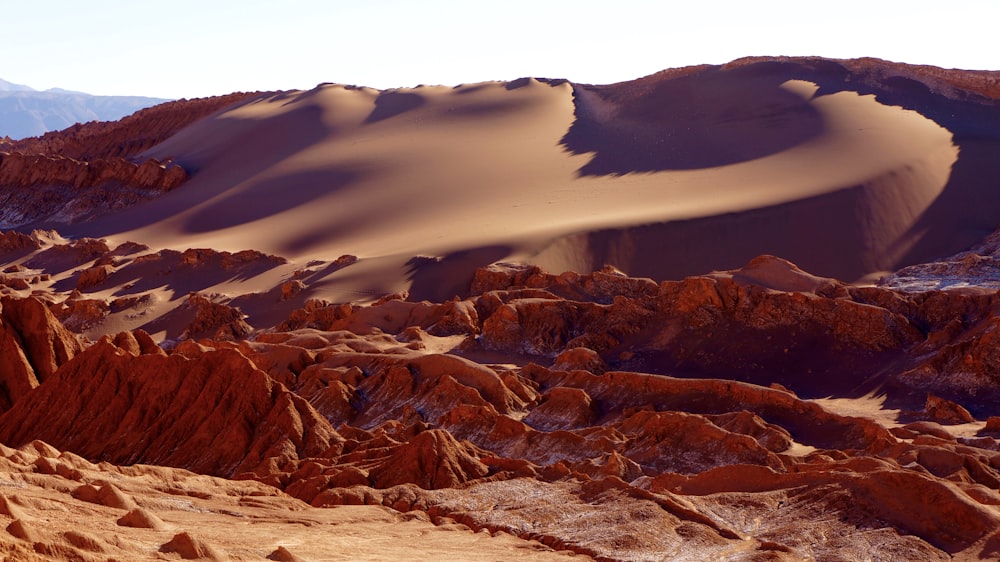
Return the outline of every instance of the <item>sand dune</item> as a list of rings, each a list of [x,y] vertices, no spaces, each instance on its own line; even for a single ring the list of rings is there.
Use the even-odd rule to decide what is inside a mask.
[[[760,62],[725,68],[711,67],[605,87],[535,80],[384,91],[331,85],[264,97],[197,123],[147,152],[145,156],[176,160],[194,173],[184,188],[71,232],[172,248],[209,247],[232,251],[254,248],[302,262],[353,253],[366,263],[368,286],[348,269],[331,280],[331,298],[408,286],[416,256],[434,257],[420,266],[440,269],[447,262],[448,279],[497,260],[531,261],[552,270],[589,271],[608,262],[631,274],[667,278],[735,267],[762,253],[781,255],[816,273],[849,280],[960,250],[989,233],[1000,217],[986,172],[999,165],[968,147],[968,140],[928,116],[931,103],[915,94],[904,100],[881,101],[894,86],[870,86],[849,81],[863,74],[832,62],[807,60],[784,63]],[[959,189],[980,194],[974,210],[959,201],[941,205]],[[932,95],[934,107],[968,110],[967,103]],[[956,171],[962,170],[963,186],[953,186]],[[970,182],[969,168],[985,173]]]

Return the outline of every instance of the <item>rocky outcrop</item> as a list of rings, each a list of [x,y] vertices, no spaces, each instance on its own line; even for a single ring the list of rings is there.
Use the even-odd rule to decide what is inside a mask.
[[[258,97],[261,93],[234,93],[229,95],[169,102],[144,109],[117,121],[78,124],[63,130],[0,145],[0,151],[37,155],[55,155],[86,162],[112,158],[130,159],[168,138],[189,124],[230,106]]]
[[[42,302],[34,298],[21,299],[5,297],[0,302],[0,410],[6,410],[45,380],[52,376],[57,369],[81,351],[82,345],[75,335],[66,330]]]
[[[294,459],[321,455],[343,440],[306,402],[256,369],[245,357],[231,350],[209,351],[192,358],[180,355],[164,356],[154,352],[136,356],[105,338],[60,367],[46,382],[22,398],[0,420],[0,442],[19,445],[39,438],[93,460],[105,460],[121,464],[145,463],[186,468],[204,474],[227,476],[257,472],[268,473]],[[142,343],[126,347],[143,349]]]
[[[178,466],[209,474],[254,478],[315,506],[375,504],[529,538],[575,552],[612,559],[693,547],[710,560],[736,548],[800,559],[862,556],[877,544],[895,556],[930,560],[973,553],[994,539],[998,519],[991,506],[1000,504],[1000,457],[995,404],[953,392],[964,379],[980,398],[995,392],[990,355],[997,296],[982,292],[911,294],[878,287],[854,287],[810,275],[784,260],[764,255],[740,269],[667,282],[628,278],[610,267],[594,273],[550,275],[537,268],[494,266],[477,273],[475,284],[484,292],[444,303],[410,302],[400,293],[364,306],[309,301],[280,327],[235,337],[226,327],[243,319],[237,309],[197,293],[178,311],[191,336],[167,354],[144,332],[122,332],[77,353],[38,384],[25,388],[0,420],[0,441],[19,445],[39,438],[89,459]],[[200,270],[209,279],[275,266],[270,257],[251,253],[102,251],[97,241],[81,241],[42,259],[88,267],[70,282],[101,289],[135,266],[155,271]],[[833,396],[847,403],[865,394],[864,377],[878,385],[906,425],[889,424],[863,409],[811,398]],[[37,472],[73,474],[71,466],[39,459]],[[955,376],[957,365],[979,365],[980,380]],[[101,485],[83,483],[79,496],[101,498]],[[136,512],[122,524],[156,525]],[[968,437],[986,416],[993,416],[979,435]],[[280,286],[266,297],[282,303]],[[595,536],[593,524],[615,530]]]
[[[875,306],[869,300],[855,299],[843,284],[809,275],[783,260],[762,256],[742,269],[657,284],[649,280],[632,280],[606,271],[587,275],[550,275],[536,270],[529,275],[517,270],[503,279],[502,270],[493,270],[488,286],[504,288],[485,293],[475,300],[482,326],[478,344],[488,349],[542,356],[560,355],[557,364],[576,346],[593,350],[612,368],[651,370],[664,373],[677,371],[765,383],[793,383],[797,390],[806,394],[844,391],[860,384],[875,371],[923,339],[923,333],[901,310]],[[801,377],[802,371],[816,373],[814,383]],[[477,283],[487,286],[482,275]]]
[[[389,488],[397,485],[411,483],[423,489],[433,489],[448,488],[485,476],[489,473],[489,468],[478,460],[485,454],[467,443],[459,443],[449,432],[442,430],[429,430],[418,434],[407,443],[396,448],[388,458],[369,474],[372,484],[378,488]]]
[[[251,333],[252,327],[244,321],[245,315],[237,309],[227,305],[216,303],[199,294],[190,294],[184,306],[194,312],[194,316],[182,335],[182,339],[210,337],[218,339],[239,339],[245,337]]]
[[[111,211],[121,209],[152,198],[181,185],[189,175],[178,164],[150,159],[137,163],[122,159],[104,159],[87,162],[58,156],[0,152],[0,203],[4,207],[0,217],[0,227],[14,228],[41,222],[52,223],[75,223],[96,218]]]
[[[177,187],[187,180],[188,174],[183,168],[172,162],[162,163],[155,159],[149,159],[139,164],[123,159],[97,160],[86,162],[61,156],[35,155],[16,152],[0,152],[0,184],[6,188],[33,188],[53,186],[67,186],[78,189],[112,186],[124,186],[161,191],[168,191]]]
[[[140,157],[141,153],[165,140],[190,123],[258,95],[238,93],[220,97],[172,102],[148,108],[116,122],[93,122],[19,141],[0,143],[0,204],[3,208],[0,218],[0,227],[17,227],[40,222],[74,223],[93,219],[108,212],[148,200],[178,187],[188,179],[189,172],[179,163]]]

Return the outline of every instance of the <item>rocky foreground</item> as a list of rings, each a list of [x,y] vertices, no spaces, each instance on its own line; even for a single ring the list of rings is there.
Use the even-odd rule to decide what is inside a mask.
[[[7,530],[0,543],[12,559],[123,559],[138,555],[137,543],[33,524],[63,500],[26,499],[25,486],[40,486],[99,504],[119,526],[158,528],[169,482],[197,478],[167,466],[233,482],[215,484],[237,511],[258,495],[293,510],[364,504],[391,507],[386,524],[411,518],[540,542],[552,549],[604,560],[712,559],[727,560],[899,560],[990,559],[1000,552],[1000,418],[997,410],[996,291],[972,287],[924,292],[853,286],[811,275],[782,260],[764,255],[738,270],[663,282],[630,278],[610,268],[590,274],[549,274],[533,266],[497,265],[477,271],[466,293],[446,302],[410,302],[404,294],[388,295],[369,305],[334,304],[307,298],[309,274],[303,273],[265,293],[226,300],[194,292],[172,314],[185,329],[161,347],[142,329],[87,339],[66,327],[114,327],[115,314],[142,314],[142,277],[126,291],[115,276],[153,263],[178,275],[189,266],[226,278],[285,266],[282,259],[257,253],[153,252],[138,245],[111,249],[101,241],[53,242],[53,236],[7,234],[0,340],[0,442],[5,443],[2,516]],[[173,524],[143,546],[166,557],[298,560],[295,548],[276,539],[248,549],[216,535],[214,544]],[[237,305],[265,298],[288,309],[285,320],[270,328],[252,325]],[[112,502],[120,475],[162,483],[147,494]]]

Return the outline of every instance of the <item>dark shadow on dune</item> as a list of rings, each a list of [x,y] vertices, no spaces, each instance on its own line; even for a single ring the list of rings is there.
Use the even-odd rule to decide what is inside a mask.
[[[426,105],[427,101],[425,97],[419,94],[409,92],[389,91],[381,93],[375,100],[375,106],[364,122],[368,124],[385,120]]]
[[[573,264],[577,271],[593,271],[608,263],[633,276],[664,280],[675,280],[716,270],[737,269],[761,254],[780,256],[793,262],[810,273],[852,281],[872,271],[871,256],[865,254],[865,240],[853,217],[861,189],[857,187],[784,204],[748,211],[694,219],[578,233],[555,240],[537,259],[546,268],[547,255],[557,257],[574,251],[581,261]]]
[[[875,70],[849,70],[835,61],[808,60],[781,64],[796,73],[796,77],[814,82],[820,86],[816,96],[845,91],[874,96],[880,103],[915,111],[951,132],[959,153],[945,188],[903,238],[917,238],[917,242],[904,257],[892,265],[892,269],[929,261],[965,250],[996,230],[1000,224],[1000,101],[971,93],[955,93],[951,99],[931,90],[926,84],[907,76],[880,77]]]
[[[944,190],[914,225],[911,234],[919,236],[919,241],[900,261],[897,267],[919,263],[960,252],[977,243],[1000,227],[1000,102],[983,100],[945,100],[932,92],[923,84],[907,78],[898,78],[887,81],[888,88],[874,93],[880,102],[917,111],[953,133],[953,141],[959,148],[959,156]]]
[[[529,77],[522,77],[517,79],[509,81],[504,84],[505,89],[509,91],[519,89],[529,85],[533,79],[534,80],[540,83],[548,85],[551,87],[558,86],[566,83],[569,81],[565,79],[535,78]]]
[[[465,95],[474,93],[490,87],[491,83],[481,83],[483,84],[465,85],[465,84],[454,86],[452,89],[453,93],[459,95]]]
[[[617,369],[661,374],[681,378],[715,378],[744,382],[766,387],[776,382],[805,399],[832,397],[841,398],[859,398],[879,391],[891,367],[905,360],[905,354],[899,351],[881,352],[847,348],[820,330],[790,328],[755,331],[743,326],[723,326],[708,333],[688,333],[673,345],[685,354],[674,351],[639,352],[626,364],[612,366]],[[894,406],[914,407],[916,403],[904,394],[898,393],[892,396]]]
[[[191,141],[193,153],[177,160],[188,170],[193,171],[191,179],[180,187],[157,198],[100,218],[92,222],[58,226],[60,232],[75,237],[103,237],[148,226],[157,222],[170,219],[214,197],[223,196],[246,207],[252,201],[226,195],[234,187],[303,149],[313,145],[334,132],[322,120],[323,108],[317,105],[307,104],[292,110],[276,119],[230,121],[220,120],[219,129],[230,129],[223,139],[216,141],[207,141],[202,147]],[[204,158],[212,163],[203,173],[198,171]],[[203,232],[205,227],[194,226],[196,232]]]
[[[185,223],[185,230],[189,232],[207,232],[242,225],[287,211],[310,203],[356,182],[360,177],[360,172],[334,169],[308,172],[257,182],[246,188],[231,192],[211,202],[189,217]]]
[[[814,138],[824,131],[823,117],[802,97],[779,86],[789,79],[788,73],[769,65],[761,65],[739,71],[725,71],[712,67],[698,73],[649,84],[629,83],[598,87],[575,86],[575,121],[560,142],[572,154],[592,154],[591,160],[577,171],[582,176],[624,175],[629,173],[708,168],[752,160],[783,151]]]
[[[820,59],[794,59],[787,61],[765,61],[701,68],[671,79],[653,77],[609,86],[577,86],[577,119],[561,142],[573,153],[593,153],[592,160],[578,171],[582,175],[612,175],[717,166],[757,158],[792,147],[822,132],[823,123],[807,102],[777,86],[789,80],[804,80],[817,84],[816,97],[848,91],[873,96],[882,104],[915,111],[951,132],[959,153],[944,190],[900,240],[917,240],[903,257],[890,262],[884,256],[867,259],[861,256],[866,250],[849,215],[826,212],[821,206],[849,195],[849,191],[791,204],[792,208],[761,209],[732,216],[629,229],[612,238],[618,246],[642,245],[647,261],[628,264],[630,274],[672,278],[740,265],[757,254],[770,253],[790,259],[813,273],[850,280],[879,269],[890,270],[951,255],[977,243],[1000,226],[1000,102],[971,93],[946,97],[917,80],[900,75],[899,65]],[[585,97],[598,96],[624,107],[609,124],[603,123]],[[668,230],[670,243],[669,249],[643,239],[642,229]],[[802,232],[826,232],[818,237],[803,237]],[[609,245],[602,254],[609,259],[614,252]],[[609,242],[593,237],[598,247]]]
[[[415,301],[428,300],[434,302],[443,302],[457,296],[463,297],[467,295],[476,270],[503,259],[510,255],[511,248],[504,246],[486,246],[451,253],[441,259],[430,257],[414,257],[407,262],[408,278],[412,283],[410,289],[410,300]]]

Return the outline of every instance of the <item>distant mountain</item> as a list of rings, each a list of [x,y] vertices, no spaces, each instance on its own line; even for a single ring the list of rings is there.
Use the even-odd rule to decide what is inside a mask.
[[[64,129],[76,123],[116,120],[150,106],[169,101],[165,99],[131,96],[98,96],[56,88],[44,91],[38,91],[26,86],[0,80],[0,138],[7,136],[15,140],[40,135],[46,132]]]
[[[34,91],[33,89],[27,86],[16,84],[0,79],[0,92],[21,91]]]

